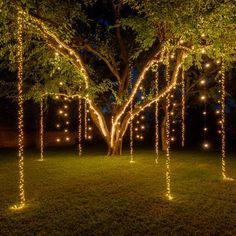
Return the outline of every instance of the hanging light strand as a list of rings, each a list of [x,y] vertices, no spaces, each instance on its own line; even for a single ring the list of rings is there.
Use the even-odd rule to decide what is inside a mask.
[[[166,176],[167,194],[167,198],[170,200],[172,200],[171,192],[170,181],[171,183],[170,174],[170,116],[169,112],[170,106],[170,93],[168,93],[166,97],[166,114],[167,118],[166,121]],[[169,86],[170,82],[170,69],[169,60],[169,56],[168,54],[168,59],[166,67],[166,78],[167,86]]]
[[[41,96],[40,99],[40,161],[43,161],[44,159],[44,119],[43,104],[43,96]]]
[[[186,146],[185,145],[185,77],[184,70],[182,70],[182,79],[181,83],[182,89],[182,100],[181,98],[182,108],[181,115],[182,117],[181,132],[182,139],[181,142],[182,147]]]
[[[81,115],[82,102],[81,97],[78,97],[78,152],[79,156],[82,156],[82,113]]]
[[[23,133],[24,125],[23,121],[24,117],[24,109],[23,104],[24,106],[23,91],[23,12],[19,9],[18,8],[17,19],[17,52],[18,74],[17,73],[18,80],[18,153],[19,163],[18,161],[19,169],[19,199],[20,201],[19,205],[15,205],[10,209],[17,210],[21,209],[25,206],[25,202],[24,181],[24,131]]]
[[[225,88],[225,64],[224,60],[222,60],[221,69],[221,90],[221,122],[220,120],[221,128],[221,156],[222,172],[222,176],[224,180],[233,180],[233,179],[226,176],[226,149],[226,143],[225,124],[225,99],[226,95]]]
[[[133,148],[133,101],[131,101],[130,106],[130,112],[131,116],[130,123],[130,163],[134,163]],[[131,66],[130,73],[130,87],[132,93],[132,68]]]
[[[155,163],[158,164],[159,158],[159,124],[158,119],[159,109],[159,105],[157,100],[156,99],[155,106],[155,150],[156,156]],[[156,96],[158,96],[159,90],[159,73],[158,69],[159,69],[158,63],[157,62],[156,72],[155,89]]]
[[[84,103],[84,138],[87,139],[88,137],[88,123],[87,108],[87,103],[85,98]]]

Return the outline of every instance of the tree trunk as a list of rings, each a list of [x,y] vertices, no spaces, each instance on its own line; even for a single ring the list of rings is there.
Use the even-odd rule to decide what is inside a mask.
[[[119,138],[119,139],[115,141],[113,146],[112,148],[109,144],[108,150],[108,154],[106,155],[111,156],[118,155],[122,155],[122,140],[123,142],[122,138]]]

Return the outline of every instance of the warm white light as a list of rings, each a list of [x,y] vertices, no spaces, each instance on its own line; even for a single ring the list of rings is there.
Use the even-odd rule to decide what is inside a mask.
[[[205,85],[206,82],[203,78],[200,82],[201,85]]]
[[[206,100],[206,96],[204,95],[203,94],[200,98],[202,99],[200,100],[204,100],[202,101]]]
[[[204,54],[206,53],[206,51],[203,47],[203,49],[201,49],[201,53]]]
[[[59,85],[62,86],[63,84],[63,82],[59,82]]]
[[[204,141],[203,146],[206,150],[207,149],[209,148],[209,143],[205,142]]]
[[[61,110],[59,110],[59,114],[62,114],[64,112]]]
[[[57,138],[56,141],[59,142],[61,141],[60,138]]]
[[[204,67],[209,68],[210,67],[210,63],[208,63],[204,65],[206,66]]]

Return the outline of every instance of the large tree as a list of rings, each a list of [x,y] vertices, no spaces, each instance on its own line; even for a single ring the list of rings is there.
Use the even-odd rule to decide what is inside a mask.
[[[16,11],[22,11],[24,16],[24,42],[25,92],[29,98],[39,99],[40,94],[47,92],[61,92],[69,94],[77,94],[87,101],[92,118],[108,146],[108,155],[121,154],[123,137],[131,119],[141,111],[167,95],[177,84],[181,70],[187,70],[194,64],[200,67],[206,55],[215,60],[223,60],[228,63],[232,63],[235,48],[234,15],[235,8],[233,1],[201,0],[177,0],[173,1],[161,0],[119,0],[115,1],[95,0],[70,1],[38,0],[32,1],[6,0],[1,4],[0,23],[0,57],[6,59],[0,64],[3,68],[7,67],[15,71],[15,53],[17,49],[15,42],[16,22]],[[156,68],[158,68],[160,89],[158,94],[155,93],[155,80]],[[141,85],[145,95],[143,100],[137,99],[137,94]],[[165,74],[169,75],[170,81],[166,82]],[[59,81],[63,81],[63,87],[59,86]],[[130,106],[133,106],[133,113],[130,112]]]

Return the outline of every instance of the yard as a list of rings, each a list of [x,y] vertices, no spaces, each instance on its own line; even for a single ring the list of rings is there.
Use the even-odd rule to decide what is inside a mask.
[[[94,152],[94,150],[86,153],[82,158],[78,158],[75,151],[61,148],[57,149],[49,149],[45,155],[45,161],[41,162],[37,161],[39,154],[37,150],[26,150],[25,161],[25,186],[27,207],[20,211],[13,211],[8,208],[18,201],[18,170],[17,153],[13,150],[0,151],[0,235],[133,235],[236,235],[236,181],[222,181],[220,174],[220,157],[217,153],[190,151],[177,151],[172,153],[171,168],[171,188],[174,199],[170,201],[165,197],[166,190],[165,177],[165,156],[161,153],[159,165],[154,164],[154,151],[140,150],[135,153],[135,163],[130,165],[128,153],[121,157],[109,157],[102,155],[100,151]],[[227,157],[227,170],[230,177],[236,178],[236,157],[232,154]]]

